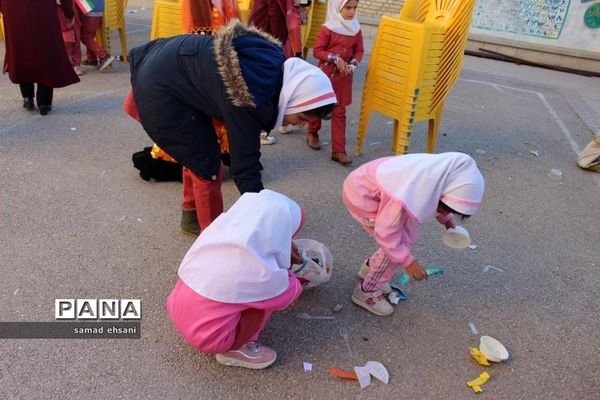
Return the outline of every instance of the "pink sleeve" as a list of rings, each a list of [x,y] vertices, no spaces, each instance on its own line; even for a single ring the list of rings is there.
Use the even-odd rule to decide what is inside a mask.
[[[414,222],[404,209],[403,204],[382,192],[380,205],[375,222],[374,232],[376,241],[386,253],[391,260],[405,266],[407,266],[415,259],[409,250],[416,239],[416,228]]]
[[[289,272],[289,286],[283,293],[273,298],[251,303],[245,303],[246,306],[250,308],[260,309],[274,311],[280,311],[286,308],[298,298],[299,298],[303,290],[299,280],[294,276],[292,272]]]

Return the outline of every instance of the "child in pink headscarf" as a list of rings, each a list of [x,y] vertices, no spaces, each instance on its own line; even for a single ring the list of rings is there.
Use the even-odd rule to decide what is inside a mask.
[[[474,160],[466,154],[455,152],[436,154],[412,154],[381,158],[364,164],[349,174],[343,185],[343,201],[349,212],[376,241],[380,248],[364,262],[361,268],[364,279],[357,284],[352,296],[353,302],[377,315],[384,316],[392,314],[394,308],[384,299],[382,289],[402,267],[410,277],[419,281],[427,278],[426,271],[410,252],[411,247],[418,239],[418,226],[435,218],[448,229],[454,227],[453,216],[458,215],[464,218],[473,215],[479,206],[484,192],[484,180]]]
[[[292,242],[293,237],[303,224],[303,213],[301,207],[287,196],[265,189],[257,193],[246,193],[226,212],[220,215],[198,238],[184,257],[178,272],[179,280],[167,300],[167,309],[177,331],[193,347],[203,352],[216,354],[216,360],[221,364],[262,370],[275,362],[277,354],[274,350],[258,343],[258,337],[273,312],[283,310],[299,297],[303,290],[301,283],[290,270],[292,264],[299,264],[301,260]]]
[[[332,148],[331,159],[342,164],[350,164],[351,160],[346,153],[346,107],[352,103],[352,90],[353,74],[361,61],[364,53],[362,33],[356,14],[359,0],[329,0],[326,21],[317,35],[313,49],[313,54],[319,61],[319,66],[330,78],[337,99],[337,103],[333,111],[331,126],[331,132]],[[320,150],[320,143],[318,132],[321,127],[321,120],[316,120],[308,125],[307,143],[312,149]]]

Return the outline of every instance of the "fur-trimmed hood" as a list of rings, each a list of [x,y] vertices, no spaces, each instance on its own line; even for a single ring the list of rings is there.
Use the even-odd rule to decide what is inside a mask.
[[[227,94],[233,105],[240,107],[248,107],[255,108],[272,97],[275,92],[281,90],[281,84],[283,73],[283,64],[285,59],[280,42],[272,36],[252,26],[245,25],[238,20],[232,20],[229,24],[223,27],[216,36],[214,42],[214,50],[219,73],[225,86]]]

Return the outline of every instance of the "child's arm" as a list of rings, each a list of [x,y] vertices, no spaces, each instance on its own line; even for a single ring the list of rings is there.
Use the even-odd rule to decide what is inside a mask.
[[[337,56],[337,54],[333,54],[328,52],[328,48],[331,35],[331,31],[323,25],[319,31],[315,39],[313,47],[313,56],[319,60],[323,64],[331,62],[332,56]]]

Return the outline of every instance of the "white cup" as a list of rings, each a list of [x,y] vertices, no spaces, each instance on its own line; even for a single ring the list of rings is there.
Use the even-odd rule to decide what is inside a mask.
[[[468,247],[471,243],[470,236],[468,232],[463,226],[458,226],[449,229],[448,228],[442,237],[443,242],[449,247],[456,249],[463,249]]]

